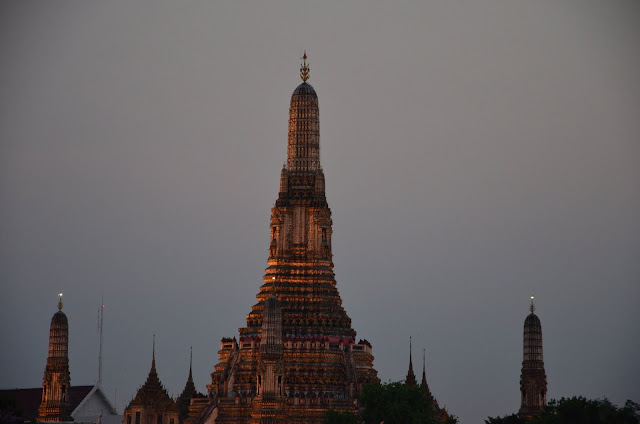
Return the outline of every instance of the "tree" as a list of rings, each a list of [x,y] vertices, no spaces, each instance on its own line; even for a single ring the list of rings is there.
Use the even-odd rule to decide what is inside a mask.
[[[558,400],[551,400],[541,414],[535,416],[528,420],[515,414],[503,417],[489,417],[485,420],[485,424],[521,424],[525,423],[538,424],[640,424],[640,404],[628,400],[622,408],[618,408],[607,399],[601,399],[589,400],[581,396],[575,397],[569,398],[562,398]]]
[[[399,382],[383,384],[373,384],[363,387],[359,397],[360,404],[363,408],[361,418],[365,424],[379,424],[382,420],[386,424],[412,424],[433,423],[432,400],[426,397],[420,387],[415,386],[411,387]]]
[[[531,422],[537,424],[640,424],[640,405],[629,400],[625,403],[624,407],[619,408],[614,405],[607,399],[599,399],[589,400],[581,396],[575,397],[569,398],[562,398],[559,400],[551,400],[542,414],[534,417]]]

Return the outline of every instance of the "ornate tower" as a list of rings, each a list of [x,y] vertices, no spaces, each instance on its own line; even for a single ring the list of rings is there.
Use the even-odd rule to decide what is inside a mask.
[[[307,83],[309,71],[305,53],[300,71],[303,82],[292,92],[289,113],[287,160],[281,172],[279,194],[271,213],[268,265],[255,304],[247,315],[246,326],[239,329],[239,344],[235,338],[222,338],[219,363],[215,367],[209,391],[215,393],[218,405],[218,420],[228,422],[246,422],[286,417],[288,423],[321,422],[327,409],[356,411],[357,394],[363,383],[378,380],[369,343],[365,341],[355,342],[356,333],[351,327],[351,321],[341,304],[333,270],[332,253],[332,220],[325,194],[325,180],[320,162],[318,97],[313,87]]]
[[[542,334],[541,324],[539,319],[534,313],[535,308],[532,295],[531,300],[530,309],[531,313],[526,318],[524,324],[523,360],[520,380],[521,402],[521,406],[519,414],[523,416],[531,416],[541,412],[546,404],[547,382],[543,359]]]
[[[48,356],[43,381],[42,401],[39,408],[37,422],[49,422],[72,421],[69,399],[70,378],[68,352],[68,321],[66,316],[63,312],[62,293],[59,294],[58,310],[51,318]]]

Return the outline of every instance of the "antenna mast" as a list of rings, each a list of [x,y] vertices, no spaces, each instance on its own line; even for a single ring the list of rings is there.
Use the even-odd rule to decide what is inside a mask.
[[[98,380],[97,384],[100,384],[102,380],[102,360],[103,338],[103,313],[104,309],[103,296],[102,301],[100,309],[99,335],[99,361]]]

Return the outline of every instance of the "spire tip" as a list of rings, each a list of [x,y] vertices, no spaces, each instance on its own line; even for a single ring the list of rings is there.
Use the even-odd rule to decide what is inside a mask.
[[[304,83],[305,82],[309,79],[310,68],[307,63],[306,61],[307,57],[305,49],[302,59],[303,59],[303,63],[301,64],[300,71],[300,76]]]
[[[535,310],[534,300],[534,296],[532,294],[531,299],[531,301],[529,309],[530,309],[530,310],[532,314]]]

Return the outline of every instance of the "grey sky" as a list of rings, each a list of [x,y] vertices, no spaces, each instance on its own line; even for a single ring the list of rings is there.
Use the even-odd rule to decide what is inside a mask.
[[[288,101],[298,82],[299,57],[306,48],[320,105],[322,163],[334,222],[334,257],[337,285],[356,332],[373,343],[376,367],[383,381],[405,378],[410,334],[414,339],[414,365],[420,368],[422,346],[427,346],[428,377],[433,394],[466,424],[518,410],[523,324],[530,294],[535,293],[542,326],[550,398],[573,395],[640,401],[640,312],[640,3],[632,1],[302,2],[8,2],[0,4],[0,281],[4,293],[0,313],[0,388],[40,386],[46,359],[49,319],[56,310],[56,294],[62,290],[69,319],[72,384],[90,384],[97,376],[96,316],[102,293],[106,304],[104,381],[109,394],[116,388],[120,410],[145,380],[150,365],[152,333],[156,332],[158,373],[170,393],[177,396],[186,382],[190,344],[194,352],[194,378],[199,391],[209,383],[221,337],[237,335],[254,300],[267,262],[269,210],[277,196],[280,169],[285,159]]]

